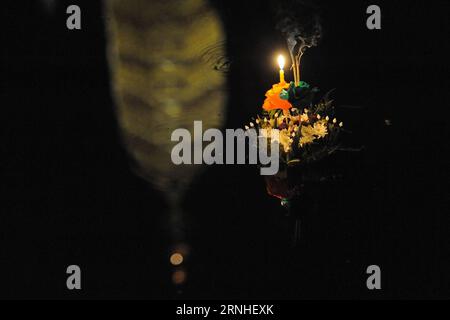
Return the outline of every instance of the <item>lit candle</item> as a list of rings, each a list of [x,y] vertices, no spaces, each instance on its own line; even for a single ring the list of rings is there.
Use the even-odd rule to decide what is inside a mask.
[[[284,83],[285,81],[284,75],[284,71],[283,69],[285,64],[285,60],[283,56],[284,55],[279,55],[278,58],[278,62],[280,69],[280,83]]]
[[[285,82],[284,73],[283,69],[285,64],[285,60],[283,56],[279,55],[277,60],[280,68],[280,82],[272,85],[272,88],[266,92],[266,98],[263,105],[263,109],[267,111],[278,109],[282,109],[283,113],[287,113],[290,108],[292,108],[291,103],[287,100],[281,98],[280,95],[283,89],[287,89],[290,85]]]

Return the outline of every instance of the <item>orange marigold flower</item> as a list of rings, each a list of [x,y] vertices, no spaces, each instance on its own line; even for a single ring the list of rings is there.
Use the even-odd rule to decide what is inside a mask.
[[[269,111],[274,109],[278,109],[287,110],[289,109],[293,106],[286,100],[281,99],[279,95],[281,94],[282,89],[287,89],[289,86],[289,84],[285,82],[282,83],[274,84],[271,89],[266,92],[266,98],[263,105],[263,109],[267,111]]]

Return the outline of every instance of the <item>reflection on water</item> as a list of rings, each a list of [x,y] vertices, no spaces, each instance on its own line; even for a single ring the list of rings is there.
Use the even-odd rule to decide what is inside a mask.
[[[131,157],[137,162],[137,172],[156,188],[163,192],[170,207],[168,220],[174,247],[185,248],[183,230],[184,217],[180,205],[183,195],[201,166],[175,166],[171,161],[170,155],[173,144],[169,139],[173,130],[179,128],[186,128],[193,131],[193,120],[202,120],[204,130],[210,127],[221,127],[223,123],[223,110],[225,103],[225,72],[230,64],[225,58],[223,27],[216,13],[206,0],[172,0],[156,1],[134,0],[125,1],[114,0],[105,2],[108,26],[109,56],[118,118],[124,143]],[[186,278],[186,272],[177,267],[172,279],[175,284],[183,284]],[[186,249],[184,254],[179,252],[172,255],[170,260],[173,266],[180,266],[188,253]]]

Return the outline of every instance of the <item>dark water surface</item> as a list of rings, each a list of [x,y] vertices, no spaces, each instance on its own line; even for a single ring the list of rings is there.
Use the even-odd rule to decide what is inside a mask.
[[[301,240],[297,247],[291,247],[291,225],[278,201],[266,194],[264,183],[256,168],[249,166],[215,166],[199,172],[178,210],[182,218],[176,225],[180,230],[174,232],[169,213],[173,211],[163,195],[133,172],[125,149],[120,142],[110,89],[101,6],[93,1],[85,5],[82,31],[74,34],[56,26],[65,25],[64,4],[62,0],[56,16],[44,18],[37,4],[7,4],[2,17],[3,46],[2,81],[3,93],[2,190],[7,199],[1,203],[0,228],[0,297],[67,298],[103,298],[107,297],[168,298],[449,298],[449,267],[448,162],[445,158],[449,125],[445,117],[448,63],[444,45],[446,12],[443,4],[409,5],[405,7],[382,1],[382,31],[369,31],[365,26],[365,9],[369,3],[344,6],[338,3],[325,5],[322,13],[324,34],[320,45],[307,51],[303,59],[302,74],[305,80],[326,90],[334,88],[338,114],[352,134],[345,142],[352,147],[365,146],[361,153],[340,153],[327,169],[342,175],[342,179],[312,188],[304,199],[299,199],[295,209],[303,215]],[[227,128],[239,127],[258,111],[264,94],[276,75],[270,63],[274,53],[284,46],[284,41],[276,31],[264,1],[234,4],[228,1],[226,5],[216,4],[225,25],[228,57],[232,63],[228,76]],[[169,261],[170,250],[181,243],[186,257],[182,269],[186,277],[183,286],[173,286],[173,268]],[[67,292],[65,268],[72,263],[83,269],[83,291]],[[382,272],[382,291],[369,291],[366,287],[366,267],[373,264],[380,265]]]

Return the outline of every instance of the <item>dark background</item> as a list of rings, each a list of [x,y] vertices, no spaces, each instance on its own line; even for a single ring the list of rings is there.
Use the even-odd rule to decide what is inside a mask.
[[[319,46],[308,51],[303,60],[302,73],[307,81],[326,89],[337,88],[333,98],[342,107],[338,113],[352,133],[348,143],[353,146],[365,146],[362,152],[337,155],[331,168],[343,175],[344,179],[321,186],[320,192],[312,192],[296,210],[305,211],[300,244],[294,248],[290,245],[290,226],[277,200],[266,195],[263,182],[255,167],[247,166],[212,166],[194,181],[183,205],[185,242],[191,249],[184,266],[188,278],[183,286],[174,286],[171,281],[172,268],[168,259],[171,245],[167,208],[160,193],[132,173],[125,148],[121,144],[113,107],[105,50],[104,20],[101,5],[96,1],[75,1],[82,9],[82,31],[68,31],[65,26],[67,1],[58,1],[53,15],[47,15],[39,2],[9,2],[2,4],[1,136],[2,196],[0,219],[0,298],[273,298],[292,299],[315,298],[450,298],[450,230],[447,151],[448,141],[448,1],[407,2],[377,1],[382,10],[382,30],[371,31],[365,27],[367,2],[318,2],[322,9],[323,38]],[[274,27],[273,15],[265,1],[215,1],[225,25],[230,58],[228,128],[242,126],[256,111],[274,76],[260,53],[284,47],[284,40]],[[66,290],[66,266],[77,263],[82,269],[82,291]],[[382,273],[382,290],[370,291],[366,288],[366,267],[372,264],[380,265]],[[241,108],[243,96],[247,107]]]

